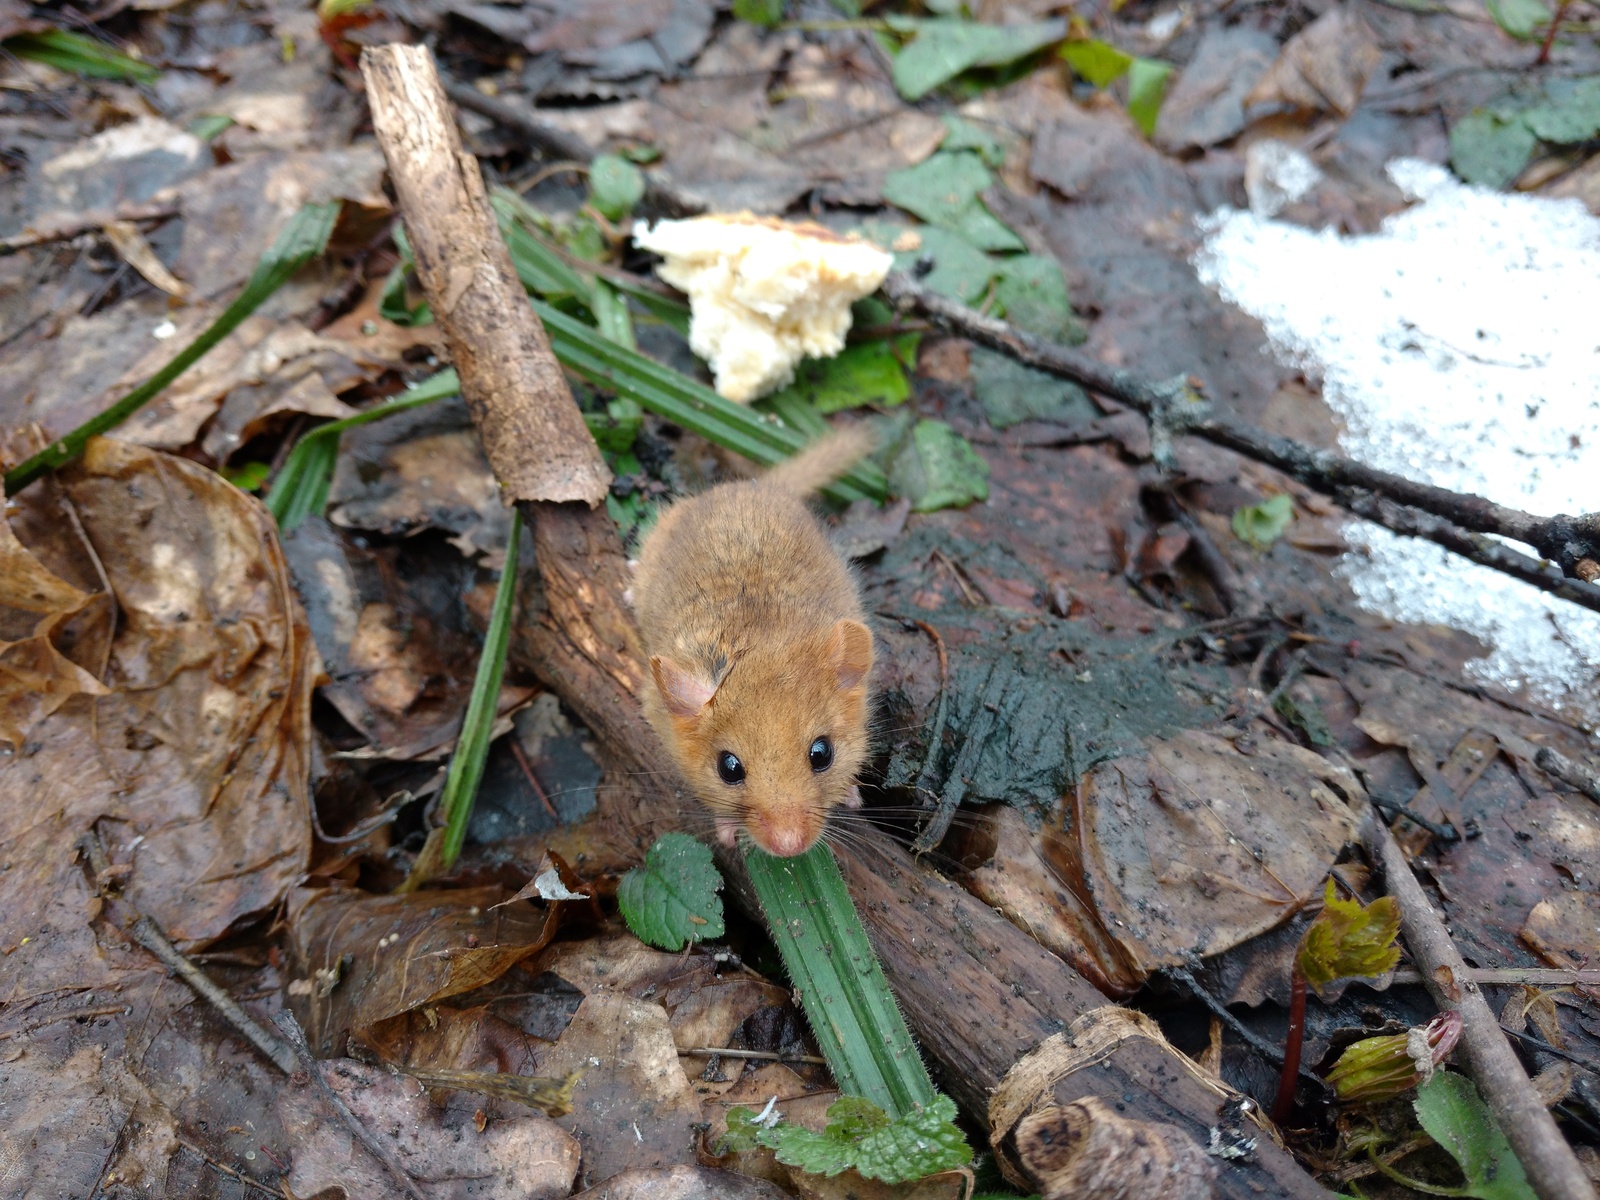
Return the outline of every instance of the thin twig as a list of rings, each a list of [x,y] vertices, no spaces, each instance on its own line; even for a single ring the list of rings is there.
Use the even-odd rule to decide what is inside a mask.
[[[0,257],[47,243],[66,240],[98,230],[111,223],[163,220],[179,213],[179,198],[173,189],[165,189],[148,200],[114,209],[100,209],[77,213],[55,215],[10,236],[0,239]]]
[[[536,774],[514,730],[508,741],[514,757],[528,782],[538,797],[547,812],[558,824],[562,823],[562,819]]]
[[[415,1182],[393,1155],[367,1128],[332,1089],[321,1072],[320,1064],[312,1057],[303,1032],[291,1011],[284,1009],[275,1017],[275,1022],[288,1040],[301,1069],[307,1073],[325,1100],[359,1141],[388,1171],[411,1200],[424,1200]]]
[[[775,1052],[713,1047],[698,1047],[694,1048],[681,1048],[677,1051],[680,1057],[699,1056],[715,1056],[734,1059],[778,1062],[783,1063],[799,1063],[815,1065],[827,1065],[827,1060],[821,1056],[801,1055],[786,1055]]]
[[[1460,1046],[1465,1063],[1542,1200],[1596,1200],[1596,1194],[1572,1150],[1535,1091],[1521,1063],[1502,1032],[1497,1018],[1475,983],[1443,923],[1411,871],[1393,835],[1373,809],[1362,820],[1362,838],[1372,863],[1381,870],[1387,892],[1398,900],[1403,938],[1424,973],[1424,982],[1441,1010],[1461,1013],[1463,1024]]]
[[[196,1155],[209,1167],[245,1186],[262,1192],[279,1200],[283,1200],[284,1193],[259,1182],[251,1177],[220,1162],[200,1147],[179,1136],[175,1138],[179,1145]]]
[[[1481,986],[1514,986],[1525,985],[1544,989],[1581,986],[1600,986],[1600,969],[1522,968],[1467,968],[1465,978]],[[1425,983],[1424,973],[1411,968],[1400,968],[1395,971],[1391,981],[1395,985]]]
[[[154,920],[120,898],[116,903],[137,917],[126,931],[132,939],[156,957],[202,998],[209,1002],[240,1033],[286,1074],[292,1074],[295,1068],[294,1056],[288,1047],[270,1034],[240,1007],[237,1002],[185,956],[175,948]],[[79,845],[84,851],[95,877],[96,891],[104,891],[103,881],[109,877],[110,864],[97,834],[89,833],[80,839]]]

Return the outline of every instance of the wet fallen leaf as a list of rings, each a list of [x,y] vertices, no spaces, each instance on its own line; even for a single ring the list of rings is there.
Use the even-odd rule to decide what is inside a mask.
[[[950,231],[982,250],[1011,251],[1024,249],[1020,239],[992,215],[979,198],[993,183],[993,177],[976,153],[941,151],[916,166],[889,174],[884,181],[883,198],[934,225]]]
[[[1368,24],[1352,9],[1332,8],[1292,37],[1281,49],[1278,58],[1245,97],[1244,106],[1279,104],[1291,109],[1329,111],[1348,116],[1358,104],[1367,80],[1381,58],[1383,52]]]
[[[632,1169],[620,1172],[604,1182],[577,1194],[573,1200],[783,1200],[789,1194],[771,1182],[709,1167],[685,1165],[667,1167]]]
[[[1541,900],[1534,906],[1521,930],[1521,938],[1552,965],[1573,969],[1591,960],[1600,941],[1600,897],[1591,892],[1565,890]]]
[[[1243,130],[1247,121],[1243,103],[1253,87],[1269,68],[1279,50],[1275,38],[1242,25],[1209,29],[1168,91],[1153,133],[1157,144],[1170,151],[1209,146],[1227,140]]]

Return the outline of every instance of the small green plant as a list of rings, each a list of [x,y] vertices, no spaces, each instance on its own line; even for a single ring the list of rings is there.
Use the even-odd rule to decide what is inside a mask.
[[[1448,1193],[1474,1197],[1478,1200],[1524,1200],[1533,1194],[1522,1166],[1473,1083],[1462,1075],[1441,1070],[1419,1088],[1413,1107],[1423,1128],[1457,1163],[1465,1176],[1465,1184],[1458,1192]],[[1416,1183],[1388,1170],[1384,1172],[1415,1188]],[[1416,1190],[1437,1191],[1432,1186]]]
[[[1285,532],[1294,514],[1293,501],[1289,495],[1281,493],[1258,504],[1240,508],[1233,515],[1232,528],[1236,536],[1257,551],[1265,551]]]
[[[1403,1033],[1363,1039],[1348,1046],[1326,1076],[1341,1101],[1347,1103],[1370,1103],[1393,1098],[1428,1080],[1453,1050],[1460,1037],[1463,1021],[1458,1011],[1441,1014],[1425,1025]]]
[[[850,1168],[864,1177],[892,1184],[905,1183],[971,1163],[973,1154],[955,1123],[956,1105],[947,1097],[939,1095],[928,1105],[894,1120],[871,1101],[844,1095],[827,1109],[828,1124],[821,1133],[783,1122],[765,1123],[747,1109],[735,1107],[728,1112],[728,1134],[724,1144],[729,1149],[747,1149],[759,1145],[773,1149],[779,1162],[811,1174],[835,1176]]]
[[[623,875],[617,894],[620,910],[630,930],[645,943],[678,952],[687,944],[724,935],[723,903],[718,893],[724,884],[708,848],[685,833],[667,833],[648,850],[644,863]]]
[[[1169,63],[1130,55],[1111,44],[1097,39],[1085,38],[1066,42],[1059,53],[1079,77],[1096,89],[1104,89],[1117,80],[1127,77],[1127,112],[1146,136],[1153,134],[1165,93],[1166,86],[1173,69]]]
[[[19,58],[42,63],[56,69],[87,78],[110,79],[139,84],[151,84],[160,78],[160,71],[98,40],[65,30],[50,29],[41,32],[20,34],[5,40],[2,47]]]

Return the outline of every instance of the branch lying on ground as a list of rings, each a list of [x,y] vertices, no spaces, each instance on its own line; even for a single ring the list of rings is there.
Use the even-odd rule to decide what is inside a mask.
[[[1538,768],[1576,788],[1594,800],[1600,803],[1600,775],[1548,747],[1540,747],[1535,755],[1534,762]]]
[[[1423,980],[1441,1010],[1460,1012],[1463,1022],[1460,1046],[1467,1067],[1542,1200],[1595,1200],[1596,1193],[1573,1152],[1538,1095],[1479,988],[1389,830],[1373,809],[1362,819],[1362,839],[1370,859],[1381,870],[1387,892],[1399,901],[1403,939],[1423,973]]]

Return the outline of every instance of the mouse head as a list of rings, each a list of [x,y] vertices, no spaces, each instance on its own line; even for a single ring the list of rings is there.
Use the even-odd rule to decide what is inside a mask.
[[[716,681],[692,667],[659,655],[651,659],[652,675],[671,721],[674,757],[700,799],[718,815],[719,836],[730,842],[740,822],[760,848],[779,857],[803,854],[820,836],[831,809],[856,802],[855,781],[867,753],[867,684],[874,657],[871,633],[860,621],[841,619],[832,626],[779,645],[748,650]]]

